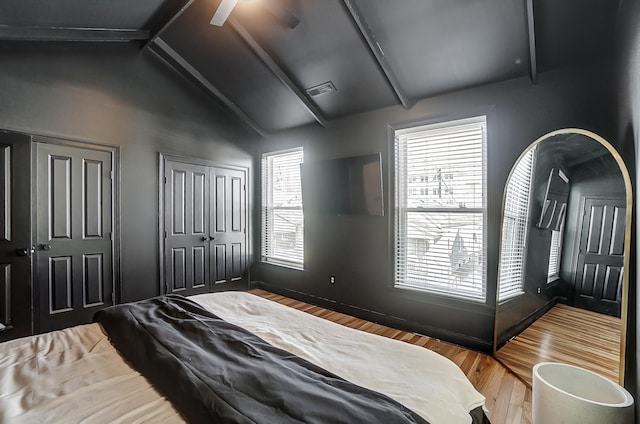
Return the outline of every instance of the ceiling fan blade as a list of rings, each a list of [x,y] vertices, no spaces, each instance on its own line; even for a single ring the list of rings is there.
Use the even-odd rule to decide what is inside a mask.
[[[222,26],[226,21],[229,16],[233,10],[238,1],[239,0],[221,0],[220,4],[213,17],[209,24],[217,26]]]

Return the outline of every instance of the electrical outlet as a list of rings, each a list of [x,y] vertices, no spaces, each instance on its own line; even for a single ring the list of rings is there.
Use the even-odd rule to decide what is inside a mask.
[[[336,280],[336,279],[334,275],[330,275],[329,278],[330,285],[331,284],[335,284]]]

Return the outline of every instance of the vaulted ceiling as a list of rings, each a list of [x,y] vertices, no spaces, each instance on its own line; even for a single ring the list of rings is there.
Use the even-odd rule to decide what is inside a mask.
[[[527,76],[535,83],[538,73],[578,63],[608,60],[612,48],[619,0],[240,0],[223,26],[213,26],[210,22],[221,0],[3,0],[0,4],[0,42],[44,41],[61,42],[135,42],[192,81],[235,114],[242,123],[263,134],[314,122],[323,125],[337,117],[396,104],[409,108],[419,99],[483,84]],[[336,90],[325,91],[327,82]],[[309,93],[310,88],[316,88],[317,96]]]

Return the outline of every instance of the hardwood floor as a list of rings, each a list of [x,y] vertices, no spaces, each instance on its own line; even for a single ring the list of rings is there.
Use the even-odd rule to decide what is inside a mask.
[[[520,379],[491,356],[480,353],[424,336],[406,332],[305,303],[258,289],[253,289],[251,293],[331,321],[353,328],[409,343],[433,350],[448,358],[458,365],[467,376],[476,389],[485,396],[487,407],[489,411],[488,416],[492,424],[531,424],[531,389],[524,384]]]
[[[537,363],[546,361],[567,363],[585,368],[618,382],[619,371],[620,325],[620,319],[564,305],[558,304],[496,353],[497,358],[530,385],[532,380],[532,368]]]

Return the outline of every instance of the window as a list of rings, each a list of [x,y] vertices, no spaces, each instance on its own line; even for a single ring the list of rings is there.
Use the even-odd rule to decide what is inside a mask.
[[[486,295],[486,242],[485,238],[486,200],[486,117],[479,117],[395,131],[395,181],[396,185],[395,208],[395,287],[459,297],[479,301],[485,301]]]
[[[559,278],[560,267],[561,253],[562,240],[564,225],[564,221],[560,225],[560,230],[556,231],[552,231],[548,269],[548,277],[547,282],[549,283],[554,281]]]
[[[296,149],[263,154],[262,159],[262,230],[261,261],[298,268],[303,268],[304,248],[304,223],[302,206],[300,165],[303,161],[303,151],[301,147]]]
[[[547,284],[559,279],[561,258],[561,252],[565,219],[566,215],[565,214],[566,203],[563,204],[560,216],[561,221],[558,230],[552,230],[552,236],[550,246],[550,252],[548,268],[548,275]],[[558,169],[558,175],[565,183],[569,184],[569,180],[566,174],[560,169]]]
[[[505,197],[502,228],[502,240],[499,275],[498,302],[504,301],[524,293],[524,272],[526,257],[526,251],[528,227],[528,218],[536,148],[534,147],[525,154],[516,165],[508,182]]]

